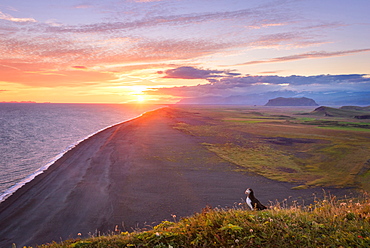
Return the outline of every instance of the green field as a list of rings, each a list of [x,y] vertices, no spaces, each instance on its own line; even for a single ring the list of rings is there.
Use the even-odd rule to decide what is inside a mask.
[[[185,106],[177,107],[178,115],[185,115],[193,121],[185,122],[178,121],[175,128],[191,135],[199,137],[205,147],[223,159],[235,164],[235,169],[253,172],[274,180],[298,183],[300,188],[321,186],[338,187],[354,187],[370,191],[370,120],[359,120],[348,117],[349,111],[342,117],[338,114],[334,117],[314,115],[311,108],[297,108],[245,107],[225,106],[221,107],[209,106]]]

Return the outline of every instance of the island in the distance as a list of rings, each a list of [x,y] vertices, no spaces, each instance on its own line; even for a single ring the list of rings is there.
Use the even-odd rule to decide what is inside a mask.
[[[298,98],[289,98],[280,97],[272,99],[271,99],[264,105],[267,106],[318,106],[318,104],[312,99],[304,97]]]

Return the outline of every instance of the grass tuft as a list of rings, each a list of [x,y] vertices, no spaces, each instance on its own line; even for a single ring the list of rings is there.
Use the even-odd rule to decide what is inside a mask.
[[[39,248],[59,248],[136,247],[240,247],[370,247],[370,204],[368,196],[360,200],[347,199],[343,200],[338,200],[334,197],[329,196],[308,206],[299,206],[276,203],[267,210],[263,211],[249,211],[240,206],[231,209],[205,208],[202,212],[175,222],[165,221],[148,231],[127,233],[123,232],[119,234],[81,239],[71,240],[39,246]]]

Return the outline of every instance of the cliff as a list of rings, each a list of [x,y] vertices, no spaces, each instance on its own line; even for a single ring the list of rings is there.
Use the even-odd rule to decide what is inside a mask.
[[[271,99],[268,101],[269,102],[264,105],[266,106],[318,106],[318,104],[312,99],[304,97],[298,98],[291,98],[277,97],[279,98]]]

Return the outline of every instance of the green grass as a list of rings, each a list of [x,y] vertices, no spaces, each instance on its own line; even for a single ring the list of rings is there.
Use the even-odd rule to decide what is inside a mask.
[[[245,120],[235,119],[233,120],[225,120],[223,121],[232,122],[247,123],[255,123],[266,122],[266,120]]]
[[[190,118],[195,118],[202,121],[195,125],[190,123],[178,122],[174,127],[188,134],[198,137],[206,148],[216,154],[221,158],[236,165],[237,170],[244,169],[274,180],[299,183],[298,188],[303,188],[319,186],[340,187],[358,187],[370,191],[370,173],[360,173],[370,158],[369,127],[370,122],[350,121],[345,118],[337,118],[326,117],[322,119],[298,116],[284,110],[262,109],[258,111],[245,108],[199,108],[195,109],[180,109]],[[191,113],[196,110],[196,115]]]
[[[354,108],[339,108],[341,109],[323,106],[316,109],[310,113],[308,114],[310,115],[325,116],[340,117],[344,118],[345,117],[353,118],[356,116],[366,115],[370,114],[370,112],[365,108],[358,110]]]
[[[370,128],[366,127],[366,128],[355,127],[347,126],[318,126],[317,128],[327,129],[338,130],[348,131],[363,132],[370,132]]]
[[[270,179],[289,182],[301,182],[307,180],[310,176],[311,180],[317,178],[309,173],[305,173],[299,165],[294,161],[292,157],[279,150],[273,149],[266,145],[259,144],[249,148],[242,147],[231,143],[221,144],[208,144],[204,144],[210,151],[214,152],[223,159],[238,165],[250,171],[264,176]]]
[[[370,247],[370,203],[368,197],[358,200],[349,200],[339,201],[334,197],[327,197],[308,206],[299,206],[293,203],[289,206],[285,203],[273,203],[268,210],[260,211],[248,211],[241,205],[231,209],[217,209],[206,208],[201,212],[174,222],[165,221],[149,230],[143,231],[114,233],[110,235],[83,239],[70,240],[59,243],[41,245],[39,248],[79,248],[148,247],[160,248],[179,247]]]

